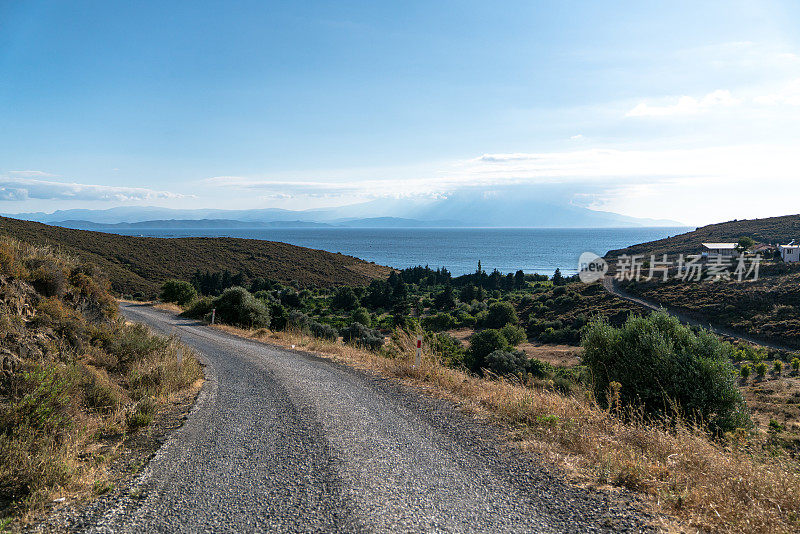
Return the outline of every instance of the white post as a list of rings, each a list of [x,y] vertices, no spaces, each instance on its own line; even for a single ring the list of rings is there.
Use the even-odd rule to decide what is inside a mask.
[[[211,321],[212,326],[215,322],[215,309],[212,309],[211,320]]]
[[[423,336],[419,335],[418,334],[416,342],[416,346],[415,367],[419,367],[421,362],[422,342]]]

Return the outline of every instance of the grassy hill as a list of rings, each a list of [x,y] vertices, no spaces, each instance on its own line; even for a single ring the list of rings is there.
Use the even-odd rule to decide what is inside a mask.
[[[800,265],[783,263],[781,259],[769,257],[762,262],[758,280],[705,282],[693,282],[671,279],[667,282],[654,281],[622,282],[623,289],[708,323],[726,327],[767,340],[800,348]],[[634,255],[667,254],[672,261],[680,254],[695,254],[701,251],[703,242],[733,242],[742,237],[750,237],[758,243],[773,244],[800,240],[800,214],[762,219],[734,221],[706,226],[691,232],[610,252],[606,257],[611,259],[623,254]]]
[[[233,273],[243,272],[250,278],[263,277],[284,282],[296,281],[303,286],[364,285],[374,278],[386,278],[392,269],[349,256],[295,246],[283,243],[248,239],[220,238],[160,238],[123,236],[98,232],[69,229],[10,218],[0,217],[0,236],[9,236],[28,243],[50,245],[98,266],[108,276],[113,292],[128,295],[139,294],[145,297],[155,297],[162,282],[170,278],[188,280],[196,270],[215,272],[229,270]]]
[[[624,254],[632,255],[637,254],[665,254],[674,255],[682,253],[687,254],[697,253],[701,251],[703,242],[735,242],[744,237],[750,237],[758,243],[771,244],[781,243],[785,244],[793,240],[800,240],[800,215],[789,215],[785,216],[748,220],[737,220],[704,226],[690,232],[655,241],[635,245],[622,249],[610,251],[606,257],[614,257]]]

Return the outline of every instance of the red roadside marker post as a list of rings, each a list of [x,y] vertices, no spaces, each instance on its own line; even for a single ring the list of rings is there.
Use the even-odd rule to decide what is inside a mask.
[[[416,342],[416,346],[415,367],[419,367],[421,362],[422,342],[422,336],[417,335],[417,339]]]

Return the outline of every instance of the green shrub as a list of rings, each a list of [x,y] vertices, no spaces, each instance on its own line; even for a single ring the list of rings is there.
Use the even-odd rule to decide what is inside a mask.
[[[793,374],[797,374],[800,370],[800,358],[794,357],[791,361],[791,369]]]
[[[526,371],[532,375],[533,377],[541,379],[550,376],[553,372],[553,367],[549,364],[535,358],[530,358],[526,365]]]
[[[27,392],[14,403],[0,410],[0,433],[12,432],[18,428],[26,428],[36,433],[44,433],[59,439],[73,424],[74,400],[79,387],[80,377],[75,367],[59,365],[37,366],[29,372],[24,373],[20,390]]]
[[[491,372],[501,376],[508,375],[517,375],[526,372],[527,357],[523,351],[499,350],[495,350],[486,356],[484,367]]]
[[[268,304],[270,314],[270,328],[274,331],[280,331],[285,330],[288,322],[288,314],[286,309],[280,302],[273,301]]]
[[[455,318],[450,313],[439,313],[435,315],[422,318],[421,323],[426,330],[434,332],[438,332],[451,329],[455,326],[456,322]]]
[[[512,304],[507,302],[498,302],[490,305],[488,309],[488,313],[485,318],[484,323],[487,328],[501,328],[508,324],[517,324],[519,321],[515,310]]]
[[[341,330],[340,333],[345,343],[361,346],[374,351],[380,349],[384,342],[384,338],[379,331],[371,329],[359,323],[354,323],[348,327]]]
[[[583,360],[593,375],[595,396],[603,403],[612,381],[621,383],[620,399],[623,404],[636,407],[641,406],[647,414],[658,416],[670,416],[674,409],[703,421],[714,431],[728,431],[751,425],[744,400],[735,382],[735,373],[730,362],[732,347],[704,329],[697,334],[673,317],[658,311],[647,317],[631,317],[618,329],[599,319],[592,322],[585,331],[582,344],[584,349]]]
[[[351,315],[351,321],[355,323],[359,323],[370,328],[371,324],[371,317],[369,311],[364,307],[358,307]]]
[[[295,310],[289,313],[287,321],[287,328],[300,333],[308,333],[311,320],[307,315],[299,311]]]
[[[324,339],[330,341],[334,341],[338,338],[338,334],[335,328],[329,325],[313,321],[312,320],[309,324],[309,329],[312,335],[317,338]]]
[[[244,327],[267,327],[270,323],[269,312],[263,302],[257,299],[245,289],[241,287],[232,287],[227,289],[218,297],[213,302],[219,322]]]
[[[499,330],[511,346],[515,346],[527,340],[527,337],[524,330],[520,327],[512,324],[507,324]]]
[[[197,296],[197,291],[191,283],[174,279],[172,280],[168,280],[162,285],[160,297],[165,302],[172,302],[182,306],[191,303]]]
[[[773,363],[773,371],[776,375],[780,375],[782,373],[783,367],[783,363],[779,360],[775,360]]]
[[[747,380],[751,374],[752,370],[751,366],[748,364],[744,364],[740,369],[740,376],[745,380]]]
[[[452,367],[459,367],[463,365],[466,351],[460,341],[454,337],[446,333],[426,334],[426,340],[431,349],[444,365]]]
[[[359,305],[359,300],[353,289],[348,286],[343,286],[336,290],[331,301],[331,307],[334,309],[339,309],[348,311],[357,308]]]
[[[470,339],[470,345],[468,353],[467,363],[469,368],[474,371],[479,371],[486,366],[486,357],[493,352],[500,350],[505,352],[509,347],[508,342],[501,332],[495,329],[487,329],[472,335]]]
[[[185,310],[179,315],[186,317],[197,319],[203,319],[210,315],[211,311],[214,306],[214,298],[206,296],[202,296],[193,300]]]
[[[767,370],[767,366],[765,362],[760,362],[756,364],[755,368],[756,374],[758,378],[763,378],[766,374]]]

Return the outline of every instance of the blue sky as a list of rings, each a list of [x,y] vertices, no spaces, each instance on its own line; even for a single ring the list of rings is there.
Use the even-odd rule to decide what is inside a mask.
[[[0,212],[45,211],[75,207],[102,208],[120,205],[244,208],[264,207],[307,208],[381,199],[442,197],[461,189],[563,187],[565,201],[635,216],[675,219],[694,224],[737,218],[799,213],[800,189],[800,6],[795,2],[483,2],[14,2],[0,0]]]

